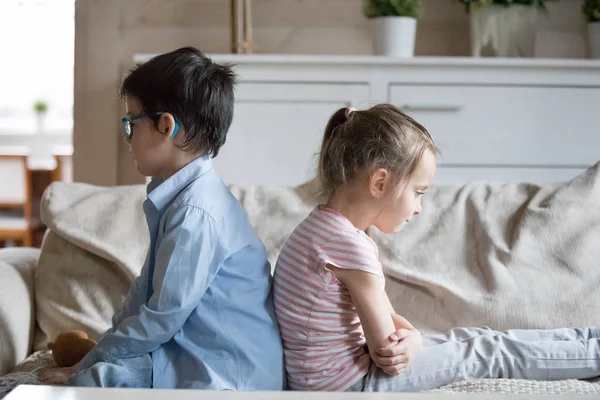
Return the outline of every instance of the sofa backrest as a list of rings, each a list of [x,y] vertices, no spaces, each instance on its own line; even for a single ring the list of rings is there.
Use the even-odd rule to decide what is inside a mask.
[[[406,317],[425,333],[439,333],[456,326],[489,326],[495,329],[553,327],[597,324],[597,306],[600,302],[600,180],[598,164],[569,183],[543,186],[523,183],[500,183],[484,182],[455,186],[432,187],[423,198],[423,212],[400,233],[386,236],[375,230],[374,234],[387,278],[387,291],[397,312]],[[129,286],[143,265],[148,245],[148,232],[141,205],[146,196],[144,186],[103,188],[77,183],[54,183],[44,194],[42,216],[49,229],[44,241],[36,276],[37,321],[40,329],[35,342],[35,349],[45,348],[48,341],[66,329],[81,329],[97,339],[110,324],[110,318],[126,296]],[[231,190],[245,208],[252,224],[265,244],[272,267],[288,235],[317,203],[314,181],[298,187],[264,186],[230,186]]]

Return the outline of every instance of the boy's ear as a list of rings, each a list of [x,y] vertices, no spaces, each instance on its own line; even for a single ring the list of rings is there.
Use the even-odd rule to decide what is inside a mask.
[[[373,198],[378,198],[382,197],[385,193],[389,184],[389,174],[387,170],[382,168],[375,170],[371,175],[369,183],[369,189],[370,193]]]
[[[179,125],[176,121],[172,114],[166,112],[161,115],[159,121],[158,128],[159,132],[163,134],[167,138],[172,141],[179,129]]]

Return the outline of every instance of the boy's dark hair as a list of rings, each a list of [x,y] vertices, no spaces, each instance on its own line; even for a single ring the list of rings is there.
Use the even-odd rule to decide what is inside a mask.
[[[133,69],[121,84],[120,93],[122,98],[129,96],[137,98],[141,104],[143,113],[148,114],[156,128],[160,117],[155,113],[162,112],[171,113],[185,133],[179,148],[194,153],[204,152],[215,158],[226,140],[226,136],[232,122],[234,109],[234,88],[236,77],[230,66],[217,64],[197,49],[192,47],[184,47],[174,51],[159,55]]]

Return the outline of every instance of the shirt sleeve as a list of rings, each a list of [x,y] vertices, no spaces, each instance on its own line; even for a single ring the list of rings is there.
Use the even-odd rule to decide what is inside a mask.
[[[379,276],[383,275],[376,247],[360,233],[345,233],[335,237],[330,240],[320,248],[317,255],[319,263],[326,268],[328,264],[341,269],[349,269],[358,270],[374,274]]]
[[[105,336],[86,356],[78,365],[78,370],[83,370],[100,361],[113,361],[119,359],[134,358],[151,352],[161,345],[169,341],[181,328],[191,313],[197,306],[219,269],[225,258],[225,252],[215,226],[214,220],[202,210],[194,207],[188,207],[180,210],[168,221],[164,236],[157,249],[153,279],[153,292],[147,304],[141,304],[138,313],[125,317],[113,331]]]
[[[139,276],[134,281],[127,296],[126,297],[121,308],[112,316],[112,325],[109,332],[113,332],[124,319],[129,317],[138,313],[139,309],[146,301],[148,277],[148,260],[146,260]]]

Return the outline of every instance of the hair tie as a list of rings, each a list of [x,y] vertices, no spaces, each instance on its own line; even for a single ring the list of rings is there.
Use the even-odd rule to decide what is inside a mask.
[[[346,119],[349,119],[350,116],[353,112],[358,111],[354,108],[350,107],[348,107],[345,112],[345,115]]]

